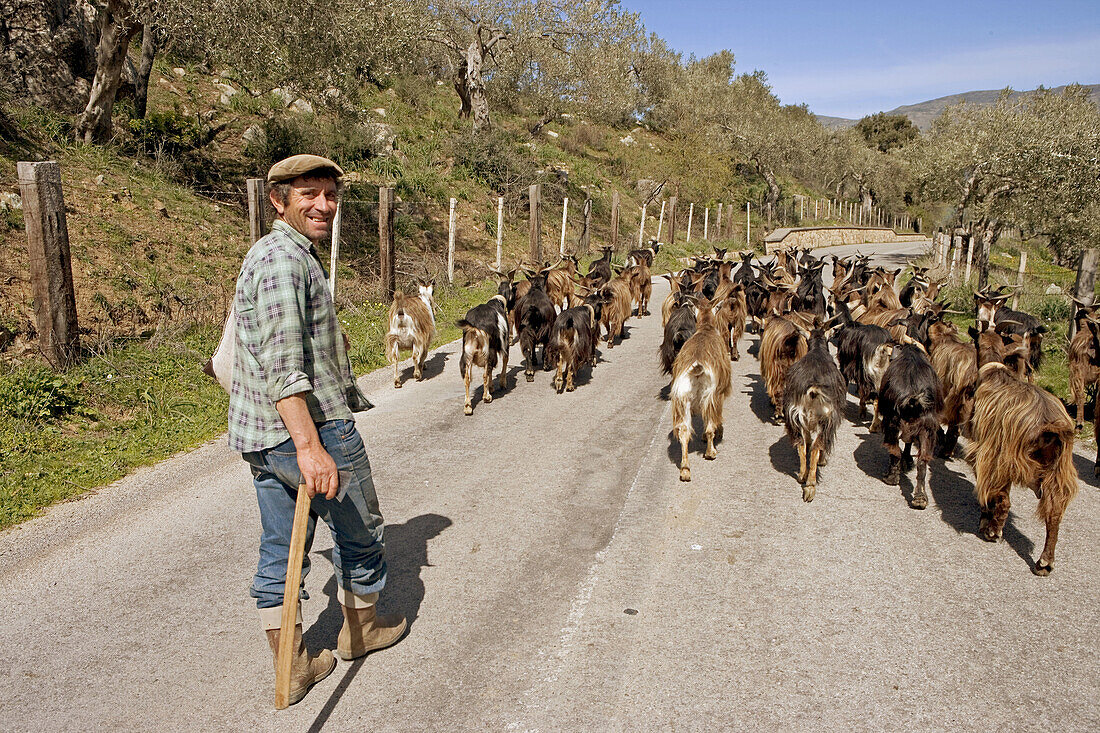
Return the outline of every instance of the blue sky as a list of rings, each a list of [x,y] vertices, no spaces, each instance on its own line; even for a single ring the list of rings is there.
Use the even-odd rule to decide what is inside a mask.
[[[622,0],[622,7],[640,14],[647,28],[664,38],[678,51],[704,56],[726,47],[734,52],[739,72],[764,69],[775,92],[784,103],[807,103],[814,113],[852,118],[957,92],[1010,87],[1021,90],[1072,83],[1100,83],[1100,0],[970,1],[919,0],[905,3],[855,1],[838,3],[800,1],[776,2],[719,2],[715,0]]]

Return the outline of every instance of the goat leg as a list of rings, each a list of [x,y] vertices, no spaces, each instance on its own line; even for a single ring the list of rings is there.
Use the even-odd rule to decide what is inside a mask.
[[[807,480],[803,488],[803,501],[809,503],[814,499],[816,493],[817,473],[819,460],[822,452],[820,448],[815,446],[810,449],[810,459]]]
[[[1062,510],[1055,509],[1045,518],[1046,528],[1046,540],[1041,556],[1036,562],[1033,572],[1040,576],[1046,576],[1053,570],[1055,547],[1057,542],[1060,523],[1062,516]]]
[[[472,379],[473,363],[472,365],[472,359],[467,362],[464,376],[465,392],[464,414],[468,416],[473,414],[473,411],[470,394],[470,386]]]
[[[402,388],[402,382],[400,378],[400,352],[399,352],[393,357],[394,367],[394,388]]]
[[[491,363],[487,363],[485,368],[483,384],[483,401],[486,403],[491,403],[493,398],[492,393],[492,385],[493,381],[492,376],[492,367]]]
[[[504,391],[506,384],[506,377],[508,362],[508,348],[506,346],[502,354],[502,367],[499,376],[499,388]],[[491,366],[490,371],[491,373]]]
[[[902,459],[902,464],[903,470],[908,471],[913,467],[912,446],[912,442],[906,442]]]
[[[418,345],[414,350],[413,356],[414,358],[414,379],[417,381],[423,381],[423,371],[424,361],[427,350],[427,344],[423,345]]]
[[[899,445],[896,444],[886,445],[890,455],[890,465],[887,474],[883,480],[887,485],[896,486],[900,484],[901,468],[901,453]]]
[[[707,447],[703,457],[707,460],[712,460],[716,459],[717,455],[716,449],[714,445],[715,436],[717,429],[715,422],[712,420],[708,420],[705,431]]]
[[[981,507],[981,517],[979,523],[978,535],[985,541],[994,542],[1001,538],[1003,534],[1003,527],[1006,521],[1010,509],[1009,486],[1005,486],[994,492],[987,494],[989,498],[986,504]]]
[[[576,388],[574,382],[576,367],[573,363],[567,364],[566,375],[566,391],[571,392],[575,391]]]
[[[691,418],[691,414],[690,409],[686,409],[686,420],[677,426],[677,434],[679,439],[681,451],[680,472],[680,480],[686,482],[691,480],[691,473],[688,460],[688,452],[691,430],[690,422]]]
[[[878,400],[874,399],[874,415],[869,430],[870,433],[874,433],[878,432],[881,426],[881,415],[879,408]]]
[[[800,464],[798,479],[800,483],[804,483],[807,479],[807,450],[804,438],[800,441],[796,447],[799,456]]]

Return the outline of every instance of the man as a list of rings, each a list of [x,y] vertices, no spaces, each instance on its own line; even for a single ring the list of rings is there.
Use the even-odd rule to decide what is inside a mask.
[[[297,490],[305,490],[312,500],[302,577],[309,573],[309,552],[318,515],[328,524],[335,543],[332,558],[345,622],[338,636],[337,655],[348,661],[397,642],[407,626],[403,615],[377,615],[374,608],[387,579],[383,548],[383,523],[363,442],[355,426],[353,412],[369,406],[356,384],[316,243],[329,238],[343,171],[332,160],[312,155],[296,155],[275,164],[269,171],[270,199],[277,214],[270,233],[257,241],[246,255],[236,286],[236,345],[229,411],[229,443],[250,465],[257,494],[262,526],[259,563],[251,588],[273,655],[277,655],[289,547]],[[300,609],[295,632],[290,702],[297,702],[336,666],[328,649],[310,658],[302,642],[302,619]]]

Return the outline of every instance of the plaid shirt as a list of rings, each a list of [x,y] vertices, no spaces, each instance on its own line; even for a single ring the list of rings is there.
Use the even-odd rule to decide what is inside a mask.
[[[229,447],[243,453],[276,446],[290,437],[274,403],[297,393],[305,399],[315,424],[337,419],[354,419],[348,403],[349,392],[359,393],[344,346],[325,272],[308,238],[278,219],[269,234],[256,241],[245,257],[236,286],[235,305],[237,316],[235,357],[228,415]]]

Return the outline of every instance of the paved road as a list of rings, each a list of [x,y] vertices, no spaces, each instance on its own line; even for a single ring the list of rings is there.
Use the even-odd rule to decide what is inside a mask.
[[[745,337],[716,462],[692,455],[693,482],[679,483],[670,414],[657,364],[659,315],[629,322],[629,339],[604,355],[590,382],[560,397],[542,372],[464,418],[455,344],[433,353],[425,381],[394,391],[386,369],[362,379],[377,408],[360,417],[386,518],[391,578],[382,606],[409,614],[412,629],[402,644],[338,669],[292,709],[274,712],[271,658],[247,594],[258,542],[258,514],[244,463],[218,441],[149,469],[0,536],[0,727],[9,730],[597,730],[1095,730],[1100,722],[1100,500],[1085,446],[1077,462],[1085,483],[1064,520],[1055,573],[1039,579],[1028,571],[1044,540],[1032,495],[1020,491],[1002,544],[980,542],[970,473],[961,460],[935,462],[930,474],[932,505],[922,513],[907,507],[908,480],[899,489],[880,482],[888,462],[879,437],[848,420],[812,505],[802,503],[795,454],[771,414],[754,357],[756,337]],[[341,620],[327,559],[331,541],[320,530],[304,609],[311,646],[332,645]]]

